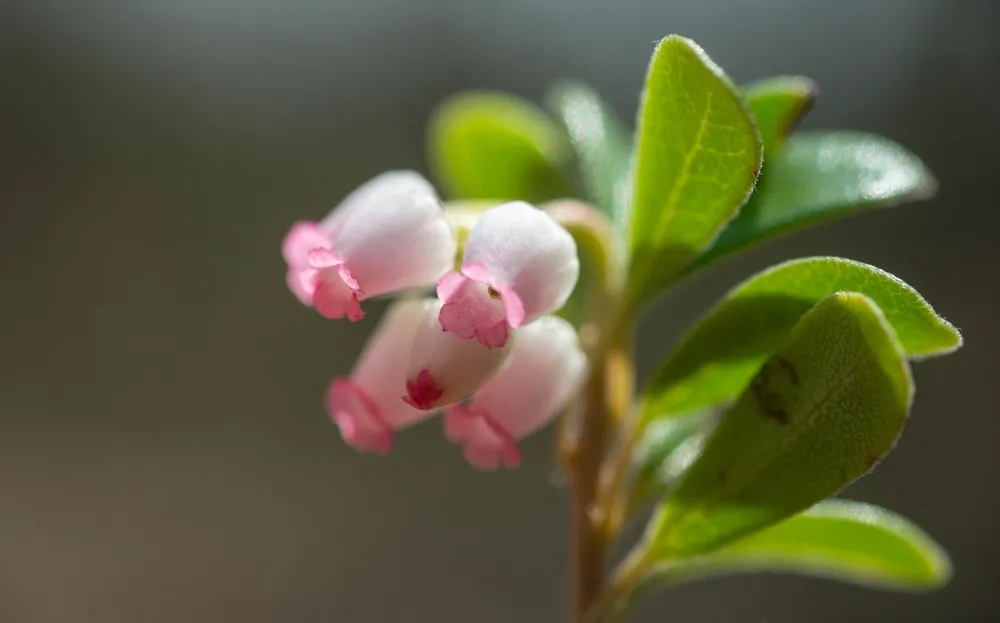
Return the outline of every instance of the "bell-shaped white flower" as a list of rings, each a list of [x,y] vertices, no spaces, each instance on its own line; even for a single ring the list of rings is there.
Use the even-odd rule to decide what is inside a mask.
[[[520,463],[520,453],[515,442],[548,423],[580,388],[586,376],[588,368],[587,358],[580,347],[576,331],[568,322],[548,315],[518,329],[511,353],[505,366],[478,391],[467,405],[453,405],[444,415],[445,433],[448,439],[463,446],[463,454],[472,465],[480,469],[493,470],[500,466],[513,467]]]
[[[560,308],[571,294],[580,273],[576,245],[571,235],[544,212],[524,202],[512,202],[488,209],[482,214],[469,234],[460,271],[447,273],[438,283],[437,294],[444,303],[439,317],[441,328],[461,338],[475,339],[490,348],[502,347],[506,343],[509,331]]]
[[[324,317],[357,320],[364,316],[359,302],[369,297],[432,285],[453,266],[457,244],[451,228],[443,216],[440,201],[430,183],[413,171],[383,173],[357,189],[320,223],[300,222],[292,226],[283,243],[283,254],[288,266],[288,286],[303,303],[313,306]]]

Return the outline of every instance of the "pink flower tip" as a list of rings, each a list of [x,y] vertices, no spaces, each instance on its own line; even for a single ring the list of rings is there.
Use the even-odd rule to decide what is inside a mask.
[[[282,254],[287,264],[291,266],[300,266],[307,263],[307,256],[310,251],[317,248],[328,248],[333,245],[330,235],[322,230],[317,222],[300,221],[293,224],[283,240],[282,245]]]
[[[412,379],[408,379],[406,383],[407,396],[401,397],[405,402],[416,409],[425,410],[433,409],[444,393],[444,388],[440,387],[427,369],[423,369]]]
[[[359,386],[344,377],[339,377],[331,383],[327,396],[327,407],[330,418],[338,427],[344,441],[361,452],[373,452],[380,455],[385,455],[391,450],[393,443],[393,431],[383,417],[371,397]]]
[[[513,468],[520,465],[521,455],[514,439],[507,430],[486,412],[460,405],[456,405],[447,411],[443,418],[446,437],[452,442],[462,445],[463,455],[472,466],[484,471],[493,471],[501,467]]]
[[[354,322],[365,316],[359,302],[366,294],[341,257],[331,249],[333,235],[323,231],[316,223],[300,222],[293,226],[283,242],[283,253],[288,264],[287,283],[292,292],[305,304],[310,304],[323,316],[329,319],[348,318]]]
[[[313,307],[324,317],[330,319],[338,319],[346,316],[350,321],[357,321],[364,317],[364,313],[361,307],[359,296],[365,294],[346,267],[341,264],[326,264],[331,261],[329,252],[319,249],[310,254],[310,260],[322,265],[317,281],[312,297]]]
[[[509,286],[493,283],[488,271],[480,262],[462,267],[462,273],[451,271],[439,279],[437,291],[439,297],[444,303],[439,313],[439,321],[443,331],[450,332],[463,339],[475,339],[488,348],[501,348],[506,344],[510,328],[516,328],[524,320],[523,307],[517,294]]]

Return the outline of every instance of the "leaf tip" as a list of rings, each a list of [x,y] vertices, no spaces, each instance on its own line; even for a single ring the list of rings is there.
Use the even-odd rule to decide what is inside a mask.
[[[921,171],[920,180],[915,186],[911,193],[909,198],[913,200],[928,200],[933,198],[938,192],[940,185],[937,179],[925,164],[921,162],[920,167]]]
[[[925,588],[927,590],[934,590],[942,588],[950,582],[954,573],[954,568],[950,557],[944,548],[927,536],[924,545],[928,565]]]
[[[868,525],[880,527],[894,534],[907,548],[913,557],[907,573],[897,578],[895,582],[887,582],[885,586],[903,590],[923,592],[939,589],[949,583],[953,575],[953,564],[946,550],[940,544],[918,525],[910,520],[889,510],[874,505],[837,499],[825,501],[815,508],[815,512],[822,516],[849,518]]]
[[[654,58],[669,51],[685,54],[695,59],[702,64],[714,75],[724,80],[732,90],[736,91],[728,77],[719,65],[715,63],[703,48],[692,39],[676,34],[669,34],[658,42],[654,52]]]
[[[663,47],[672,46],[680,46],[701,51],[701,47],[692,40],[691,39],[675,33],[670,33],[657,42],[657,50]]]
[[[964,337],[960,329],[950,322],[938,314],[928,302],[924,301],[928,308],[934,316],[942,333],[946,335],[949,341],[940,345],[940,346],[932,351],[919,354],[911,358],[918,361],[937,356],[942,356],[952,354],[964,346]]]
[[[789,136],[794,132],[805,117],[814,107],[819,95],[819,87],[817,82],[812,79],[805,76],[795,76],[789,78],[793,85],[793,90],[799,95],[801,99],[799,104],[784,121],[782,130],[785,136]]]
[[[828,306],[839,307],[853,316],[859,330],[880,361],[883,367],[889,374],[887,379],[899,405],[903,411],[902,423],[908,418],[913,402],[915,391],[911,368],[905,351],[892,324],[888,321],[882,309],[872,298],[859,292],[841,291],[833,294],[818,304],[808,314],[817,313],[820,308]],[[873,460],[872,464],[881,460],[894,448],[894,443]]]

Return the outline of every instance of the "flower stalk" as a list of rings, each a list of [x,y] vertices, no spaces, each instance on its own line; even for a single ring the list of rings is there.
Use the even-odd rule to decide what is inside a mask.
[[[618,526],[610,523],[612,508],[607,504],[609,483],[623,481],[625,474],[608,479],[608,458],[619,455],[614,449],[617,434],[627,420],[633,394],[634,372],[631,325],[627,311],[615,303],[618,299],[612,288],[603,288],[589,306],[599,327],[598,338],[588,353],[591,363],[591,373],[578,399],[575,411],[581,418],[578,432],[568,425],[562,427],[559,444],[572,489],[571,507],[573,590],[569,623],[583,623],[595,615],[595,607],[605,590],[608,551],[616,536]],[[602,320],[609,320],[606,327],[600,327]],[[615,313],[607,314],[608,308],[614,309]],[[627,462],[620,469],[627,470]]]

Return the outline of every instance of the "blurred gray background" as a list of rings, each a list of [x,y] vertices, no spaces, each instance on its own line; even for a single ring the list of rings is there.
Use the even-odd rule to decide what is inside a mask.
[[[958,355],[917,365],[918,402],[901,445],[875,473],[851,488],[848,495],[892,507],[918,521],[951,551],[956,567],[954,582],[944,591],[915,597],[789,577],[733,578],[680,588],[644,601],[634,620],[678,622],[1000,621],[1000,514],[996,369],[998,246],[1000,3],[991,0],[681,1],[537,0],[119,0],[6,0],[0,3],[0,517],[0,621],[7,623],[130,622],[550,622],[563,620],[568,588],[568,496],[553,465],[550,431],[527,442],[525,468],[486,476],[472,471],[431,423],[400,436],[395,453],[381,461],[344,447],[321,406],[327,380],[347,370],[378,314],[357,325],[327,322],[300,306],[285,289],[279,243],[291,220],[320,217],[355,185],[388,168],[424,168],[423,124],[436,101],[467,88],[505,89],[538,100],[552,79],[575,76],[596,86],[625,118],[631,118],[654,41],[673,31],[695,38],[738,82],[786,72],[807,74],[820,82],[821,96],[805,127],[854,128],[886,134],[918,152],[941,179],[936,200],[823,226],[716,267],[663,301],[642,327],[642,371],[646,374],[682,328],[733,283],[776,260],[807,254],[837,254],[876,264],[910,282],[966,333],[967,345]]]

